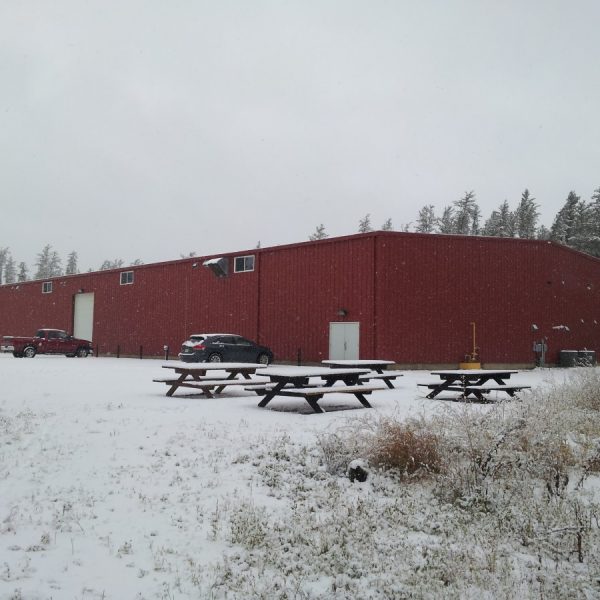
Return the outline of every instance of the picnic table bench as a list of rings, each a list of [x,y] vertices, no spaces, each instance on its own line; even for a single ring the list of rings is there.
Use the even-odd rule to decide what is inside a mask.
[[[174,370],[178,377],[157,378],[152,381],[167,384],[169,388],[166,394],[170,398],[179,387],[197,389],[201,394],[212,398],[216,394],[220,394],[226,387],[233,386],[246,385],[256,371],[266,367],[266,365],[250,363],[187,363],[176,361],[162,365],[162,368]],[[214,377],[214,371],[222,371],[228,375],[220,378]]]
[[[253,385],[246,388],[264,396],[257,406],[264,407],[276,396],[299,397],[304,398],[315,412],[320,413],[324,412],[317,402],[327,394],[336,393],[353,394],[364,407],[371,408],[371,406],[364,396],[382,388],[378,387],[369,387],[361,384],[360,377],[369,373],[369,369],[332,369],[319,367],[305,368],[288,367],[279,369],[268,368],[256,375],[263,377],[269,377],[271,381],[260,385]],[[322,383],[314,384],[310,383],[310,378],[319,378]],[[337,381],[342,384],[334,386]]]
[[[370,373],[360,376],[360,381],[368,381],[376,379],[383,380],[389,389],[394,389],[393,380],[403,376],[401,373],[392,373],[385,368],[395,364],[393,361],[372,359],[341,359],[337,360],[330,359],[321,361],[321,363],[334,369],[347,368],[366,368],[370,370]]]
[[[365,408],[373,408],[364,396],[382,388],[376,387],[367,387],[363,385],[355,385],[353,386],[332,386],[289,388],[284,388],[279,391],[277,395],[281,396],[298,397],[304,398],[316,413],[324,413],[323,409],[318,405],[318,401],[324,397],[324,395],[332,393],[353,394],[361,403]],[[264,406],[263,401],[258,406]]]

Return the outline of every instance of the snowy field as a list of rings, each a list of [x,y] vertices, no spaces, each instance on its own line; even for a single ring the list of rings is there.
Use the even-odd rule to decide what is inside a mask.
[[[383,415],[398,420],[491,410],[489,406],[428,400],[416,383],[432,379],[428,372],[405,371],[393,391],[385,388],[368,397],[374,409],[363,409],[353,396],[334,396],[320,401],[327,414],[314,414],[303,399],[275,398],[266,409],[257,408],[258,395],[232,388],[217,399],[185,396],[186,389],[167,399],[166,386],[151,379],[165,376],[161,361],[101,358],[73,359],[39,356],[31,360],[0,356],[0,599],[118,600],[216,598],[426,598],[566,597],[560,584],[567,569],[571,573],[573,598],[594,595],[594,564],[546,560],[524,546],[515,549],[510,537],[495,536],[498,521],[484,516],[472,527],[467,513],[445,503],[424,484],[408,484],[374,471],[365,483],[352,483],[325,463],[323,439],[367,428]],[[514,383],[548,388],[568,376],[565,370],[538,369],[513,376]]]

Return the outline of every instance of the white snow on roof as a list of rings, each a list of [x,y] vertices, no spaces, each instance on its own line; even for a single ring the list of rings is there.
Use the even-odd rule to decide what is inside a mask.
[[[239,334],[225,333],[200,333],[198,334],[191,334],[190,337],[201,337],[220,336],[234,336],[239,337]]]

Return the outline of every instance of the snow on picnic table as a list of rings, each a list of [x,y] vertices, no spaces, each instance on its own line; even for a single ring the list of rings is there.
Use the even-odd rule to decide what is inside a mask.
[[[321,400],[325,413],[316,415],[303,399],[275,398],[267,408],[258,408],[259,396],[240,387],[212,399],[178,393],[166,398],[167,386],[151,381],[165,372],[160,361],[110,358],[69,359],[61,356],[39,356],[33,359],[17,359],[0,354],[0,599],[86,599],[199,598],[195,581],[236,548],[219,534],[219,511],[234,500],[275,511],[279,501],[255,478],[259,451],[268,457],[277,441],[285,438],[314,450],[317,433],[332,430],[370,411],[340,394]],[[426,399],[416,383],[431,379],[429,372],[403,371],[394,388],[374,392],[370,397],[375,413],[404,418],[438,410],[444,401]],[[510,382],[536,386],[563,375],[557,370],[537,370],[516,374]],[[319,597],[319,580],[311,582],[314,597]],[[244,598],[238,589],[226,597]],[[474,404],[472,410],[486,410]]]

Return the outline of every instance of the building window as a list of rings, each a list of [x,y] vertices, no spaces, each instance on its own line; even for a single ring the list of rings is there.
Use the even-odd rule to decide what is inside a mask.
[[[134,280],[134,272],[132,271],[128,271],[124,272],[120,272],[120,284],[122,285],[126,285],[133,284]]]
[[[42,293],[52,293],[53,289],[52,288],[52,283],[51,281],[49,282],[43,282],[42,287]]]
[[[241,256],[235,258],[234,267],[234,272],[254,271],[254,262],[255,258],[254,255],[249,255],[247,256]]]

